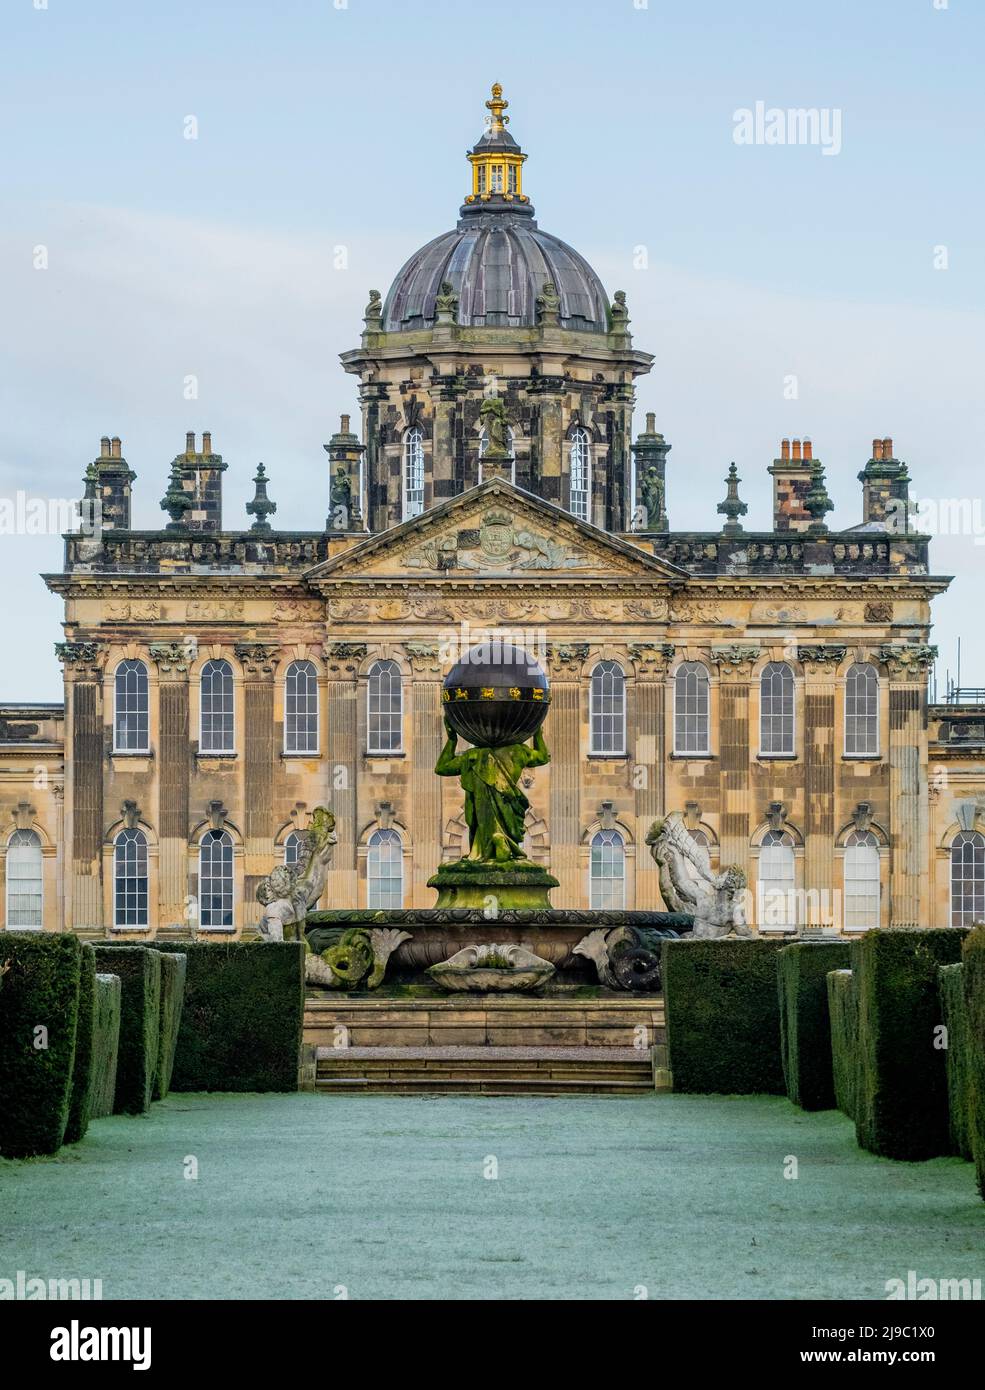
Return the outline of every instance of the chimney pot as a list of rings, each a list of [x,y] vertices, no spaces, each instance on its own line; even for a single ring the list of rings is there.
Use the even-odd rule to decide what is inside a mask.
[[[781,441],[781,460],[786,461],[790,459],[790,440],[786,438]]]
[[[121,440],[117,435],[111,438],[111,457],[116,458],[121,458]]]
[[[882,440],[878,439],[874,439],[872,445],[872,458],[879,461],[882,457]]]
[[[803,460],[812,460],[812,442],[810,438],[805,438],[803,441]]]
[[[107,436],[102,436],[100,443],[100,456],[104,458],[110,457],[110,438]]]
[[[646,432],[651,434],[656,432],[655,427],[655,412],[648,412],[646,415]]]
[[[195,433],[190,431],[186,433],[186,453],[191,454],[195,452]]]
[[[792,457],[794,461],[801,461],[801,443],[800,439],[794,439],[792,442]]]
[[[340,417],[340,432],[346,434],[350,432],[350,416],[346,414],[342,414]]]
[[[891,460],[894,458],[893,441],[891,437],[888,437],[883,439],[883,459]]]
[[[211,432],[209,431],[204,431],[202,438],[202,453],[208,455],[212,453]]]

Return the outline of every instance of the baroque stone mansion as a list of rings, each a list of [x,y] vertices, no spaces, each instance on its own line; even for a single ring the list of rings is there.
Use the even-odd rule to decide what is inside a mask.
[[[190,436],[172,463],[160,531],[131,530],[132,471],[118,439],[105,438],[84,482],[91,524],[66,537],[64,568],[44,580],[64,601],[64,704],[0,706],[0,922],[8,929],[237,934],[256,930],[255,885],[279,862],[292,859],[315,806],[333,808],[338,839],[323,906],[433,906],[435,866],[462,854],[461,790],[432,772],[444,740],[440,683],[464,646],[503,629],[537,655],[551,679],[550,765],[529,774],[528,854],[557,876],[556,907],[662,907],[645,835],[655,818],[677,809],[717,866],[739,864],[749,877],[751,922],[766,932],[822,922],[850,932],[886,924],[955,925],[985,916],[985,705],[927,703],[931,602],[949,583],[931,572],[927,539],[909,527],[907,470],[889,439],[877,439],[860,463],[859,524],[832,532],[824,471],[808,440],[783,441],[772,463],[774,512],[768,529],[747,530],[734,464],[713,526],[699,534],[671,530],[673,470],[653,415],[633,438],[635,387],[653,359],[633,345],[624,293],[607,294],[594,270],[569,245],[539,228],[523,186],[524,153],[510,133],[501,90],[494,87],[485,132],[469,153],[469,188],[456,226],[410,256],[385,297],[371,291],[359,346],[341,355],[344,369],[358,380],[361,426],[331,436],[321,529],[277,531],[261,467],[246,521],[230,530],[222,511],[223,461],[208,435]]]

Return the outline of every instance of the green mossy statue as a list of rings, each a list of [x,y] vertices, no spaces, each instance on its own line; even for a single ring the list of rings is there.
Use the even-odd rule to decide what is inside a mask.
[[[530,742],[494,748],[468,747],[457,754],[458,735],[446,718],[445,726],[448,737],[434,769],[438,776],[459,776],[465,796],[464,814],[469,836],[468,861],[505,867],[516,862],[529,863],[522,846],[529,800],[518,784],[524,769],[549,764],[550,756],[540,729]]]

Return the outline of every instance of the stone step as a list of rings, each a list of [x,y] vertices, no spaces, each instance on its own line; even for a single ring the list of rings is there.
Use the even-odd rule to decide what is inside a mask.
[[[351,1046],[439,1047],[444,1046],[588,1046],[609,1048],[632,1047],[641,1039],[645,1047],[664,1041],[664,1013],[662,996],[612,996],[582,1000],[560,999],[493,999],[479,996],[432,999],[399,1000],[323,995],[306,1001],[304,1042],[317,1046],[337,1046],[342,1038]]]
[[[315,1088],[320,1091],[340,1093],[384,1091],[394,1094],[464,1092],[494,1094],[652,1093],[654,1084],[650,1055],[623,1048],[427,1047],[423,1048],[357,1047],[346,1049],[318,1048],[315,1069]]]
[[[528,1095],[556,1096],[582,1094],[607,1095],[653,1095],[652,1080],[640,1081],[539,1078],[535,1079],[487,1078],[479,1080],[469,1080],[464,1078],[430,1077],[426,1079],[390,1078],[336,1078],[318,1079],[315,1086],[317,1092],[325,1094],[379,1094],[402,1095],[478,1094],[495,1096]]]

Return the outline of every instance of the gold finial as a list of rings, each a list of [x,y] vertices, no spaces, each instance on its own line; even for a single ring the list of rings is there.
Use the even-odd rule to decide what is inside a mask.
[[[491,113],[490,122],[490,130],[495,133],[502,130],[509,122],[509,117],[502,114],[509,104],[502,96],[502,85],[496,82],[492,87],[492,98],[484,104]]]

